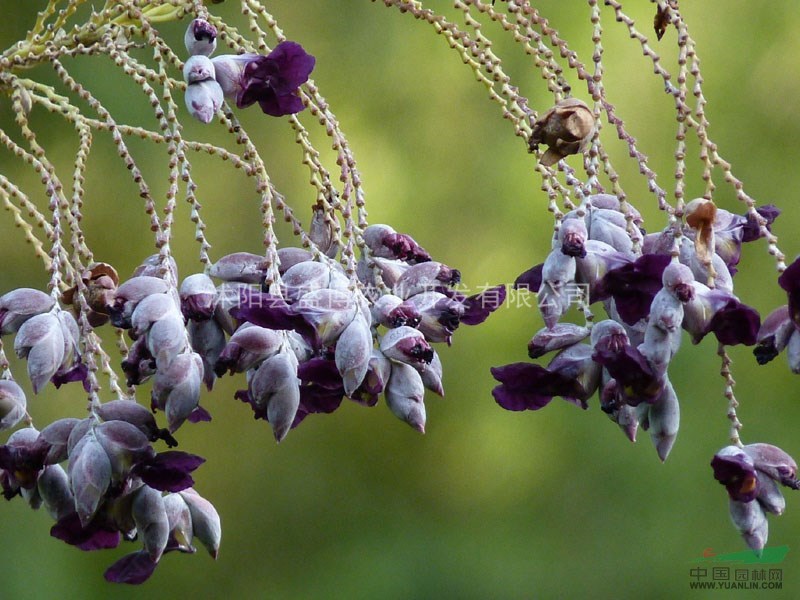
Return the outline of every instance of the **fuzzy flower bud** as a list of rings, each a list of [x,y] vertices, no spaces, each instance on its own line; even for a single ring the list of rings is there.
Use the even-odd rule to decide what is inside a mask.
[[[387,404],[394,415],[421,433],[425,433],[426,414],[424,402],[424,385],[420,375],[414,368],[404,363],[393,362],[391,374],[384,393]]]
[[[131,327],[131,318],[135,309],[144,298],[157,294],[166,294],[169,289],[168,284],[161,278],[149,276],[138,276],[130,279],[119,286],[114,295],[113,303],[109,308],[110,322],[116,327],[127,329]]]
[[[153,562],[157,562],[161,557],[167,545],[169,533],[169,523],[162,495],[159,491],[145,485],[135,491],[131,508],[131,512],[138,534],[144,545],[145,550]]]
[[[27,320],[36,315],[48,312],[55,305],[55,300],[48,294],[32,288],[19,288],[0,296],[0,335],[16,332]]]
[[[217,29],[212,24],[205,20],[199,18],[193,20],[188,26],[184,37],[184,41],[187,52],[192,56],[200,55],[209,56],[215,51],[216,47]]]
[[[212,318],[216,306],[217,290],[215,285],[208,275],[201,273],[191,275],[184,279],[179,290],[179,295],[181,307],[181,312],[186,319],[201,320],[206,320]]]
[[[292,354],[288,352],[280,352],[262,363],[258,368],[249,383],[249,388],[254,407],[261,411],[265,411],[268,420],[271,425],[275,439],[279,442],[285,438],[289,431],[299,408],[300,396],[299,380],[297,376],[297,364]]]
[[[202,359],[195,353],[183,353],[174,358],[165,369],[157,371],[154,381],[151,396],[152,406],[165,411],[170,432],[175,432],[198,406],[200,391],[203,375]]]
[[[433,359],[433,350],[421,331],[406,326],[388,330],[380,341],[380,350],[387,358],[410,365],[422,372]]]
[[[10,429],[16,425],[25,417],[27,404],[24,392],[20,386],[13,381],[9,380],[0,380],[0,430]]]
[[[193,488],[180,491],[180,495],[186,503],[190,512],[194,537],[200,541],[212,557],[216,559],[218,554],[221,538],[221,523],[219,515],[213,505],[196,493]]]
[[[373,321],[388,328],[396,328],[404,325],[415,327],[419,324],[421,317],[418,310],[415,305],[410,299],[405,301],[401,298],[392,294],[384,294],[375,301],[371,309],[372,317]]]
[[[224,100],[222,89],[216,81],[212,79],[208,79],[188,84],[185,95],[185,103],[191,115],[195,118],[203,123],[207,124],[211,122],[215,114],[221,107]]]
[[[335,353],[335,363],[344,384],[345,394],[349,397],[357,390],[366,376],[372,352],[373,340],[369,323],[361,314],[357,314],[353,320],[341,334],[336,344]]]
[[[264,256],[254,254],[246,252],[238,252],[224,256],[211,266],[209,270],[209,275],[222,280],[230,282],[252,283],[259,284],[264,281],[268,264]]]
[[[14,344],[14,348],[18,357],[27,359],[27,370],[33,386],[34,393],[38,393],[54,375],[63,362],[65,342],[61,322],[53,313],[43,313],[35,316],[24,322],[17,333]]]
[[[191,84],[214,79],[214,67],[212,61],[206,56],[199,55],[190,57],[184,65],[183,72],[184,80],[189,84]]]
[[[428,261],[411,266],[400,275],[393,287],[393,293],[402,298],[407,299],[416,294],[427,291],[435,291],[440,288],[451,287],[460,282],[461,278],[460,272],[441,263],[433,261]]]

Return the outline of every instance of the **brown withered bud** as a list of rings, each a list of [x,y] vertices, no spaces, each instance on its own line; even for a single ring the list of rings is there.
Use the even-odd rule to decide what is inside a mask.
[[[703,198],[697,198],[687,204],[684,211],[686,224],[694,230],[694,241],[695,251],[699,259],[709,265],[709,277],[714,277],[715,273],[711,263],[715,248],[714,231],[713,227],[717,211],[714,201]]]
[[[540,143],[548,146],[547,151],[541,156],[540,163],[544,166],[551,166],[568,155],[581,153],[585,151],[590,143],[596,131],[596,123],[594,115],[586,103],[576,98],[568,98],[559,102],[540,117],[534,123],[529,143],[530,151],[533,152]]]
[[[81,276],[83,284],[86,288],[86,301],[90,309],[87,315],[90,324],[94,327],[100,326],[108,321],[108,308],[113,304],[115,291],[120,282],[117,272],[110,264],[102,263],[91,263],[83,272]],[[76,295],[78,286],[74,286],[63,292],[61,299],[64,304],[74,306],[77,312]]]

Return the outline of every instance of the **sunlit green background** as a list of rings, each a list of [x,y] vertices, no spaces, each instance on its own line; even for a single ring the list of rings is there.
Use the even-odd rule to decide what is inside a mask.
[[[492,401],[489,367],[526,359],[526,342],[542,323],[532,308],[508,306],[479,328],[461,327],[451,348],[441,348],[447,398],[428,397],[428,432],[423,437],[395,419],[383,405],[369,410],[349,402],[333,415],[311,416],[278,447],[267,427],[231,396],[242,381],[225,380],[202,400],[215,420],[180,430],[181,448],[209,458],[197,474],[197,490],[216,504],[224,524],[223,546],[216,564],[201,551],[195,556],[168,554],[150,581],[140,588],[113,586],[101,579],[104,568],[137,545],[85,554],[50,537],[48,515],[30,511],[19,499],[3,504],[0,516],[0,598],[192,597],[197,598],[396,598],[700,597],[723,598],[724,592],[689,592],[689,570],[703,551],[737,552],[744,546],[728,520],[726,491],[712,479],[709,458],[726,443],[728,424],[716,348],[710,339],[693,348],[687,338],[670,370],[683,410],[680,436],[667,462],[661,465],[645,432],[633,446],[595,405],[585,412],[558,400],[539,413],[507,413]],[[552,225],[531,155],[460,59],[429,26],[368,0],[278,0],[267,3],[287,34],[318,58],[313,76],[340,121],[359,163],[372,222],[384,222],[411,234],[438,259],[461,269],[468,287],[507,282],[546,255]],[[800,15],[793,0],[680,2],[701,56],[712,136],[758,202],[778,204],[784,212],[774,228],[789,259],[799,252],[798,174]],[[606,10],[605,68],[608,94],[668,190],[673,188],[675,124],[670,115],[673,104],[638,46]],[[91,159],[84,213],[85,234],[96,255],[126,275],[154,248],[141,201],[108,136],[97,134]],[[759,368],[748,349],[732,348],[744,442],[769,441],[800,457],[798,379],[789,373],[784,356]],[[225,162],[197,156],[194,169],[215,259],[231,251],[261,251],[258,205],[251,182]],[[258,144],[274,182],[303,219],[315,197],[288,124],[251,108],[240,116]],[[145,97],[105,59],[64,62],[123,122],[157,126]],[[784,301],[765,243],[748,246],[736,279],[738,295],[764,314]],[[46,276],[6,212],[0,243],[0,293],[19,286],[46,287]],[[800,595],[800,498],[793,494],[783,517],[770,519],[770,546],[789,545],[783,569],[783,591],[764,593],[768,598]],[[484,30],[534,108],[545,109],[552,102],[530,59],[495,28]],[[590,22],[585,1],[536,2],[585,60],[591,60]],[[625,148],[604,132],[622,181],[652,231],[665,224]],[[77,147],[70,128],[38,109],[31,117],[44,145],[66,174]],[[28,29],[43,1],[0,0],[3,23],[0,46],[8,47]],[[85,399],[76,388],[29,400],[37,424],[82,412]],[[164,197],[166,147],[129,142],[158,199]],[[637,0],[628,9],[671,70],[676,66],[674,29],[657,43],[651,34],[652,4]],[[173,249],[184,276],[198,267],[187,206],[181,204]],[[32,171],[2,148],[0,169],[44,207],[43,191]],[[187,138],[225,140],[217,125],[205,127],[185,119]],[[0,97],[0,125],[18,139],[7,96]],[[185,23],[160,25],[161,33],[180,48]],[[720,207],[740,210],[718,173]],[[703,193],[696,160],[689,172],[689,197]],[[304,119],[320,149],[329,147],[323,132],[307,115]],[[230,0],[210,10],[235,19],[238,3]],[[31,74],[53,82],[53,73],[41,68]],[[585,86],[575,81],[576,95],[586,98]],[[432,8],[450,10],[445,1],[429,3]]]

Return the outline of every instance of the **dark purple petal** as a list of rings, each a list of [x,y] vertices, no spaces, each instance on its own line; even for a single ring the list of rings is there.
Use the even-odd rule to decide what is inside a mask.
[[[721,344],[728,345],[742,344],[746,346],[751,346],[757,343],[757,335],[761,324],[758,312],[754,309],[732,298],[719,310],[712,317],[706,333],[713,332]]]
[[[421,321],[422,317],[418,309],[412,302],[405,301],[389,312],[388,317],[389,324],[394,328],[404,326],[417,327]]]
[[[715,479],[725,486],[731,499],[741,502],[749,502],[755,499],[758,493],[757,479],[755,469],[744,456],[736,455],[719,456],[715,455],[711,462]]]
[[[81,362],[78,362],[66,371],[59,371],[54,374],[51,380],[57,389],[62,385],[66,383],[80,381],[84,389],[87,393],[91,391],[91,387],[88,379],[88,369],[86,365]]]
[[[549,371],[539,365],[528,363],[513,363],[505,366],[491,368],[491,372],[494,378],[502,384],[492,389],[492,394],[499,405],[508,410],[516,411],[527,410],[537,410],[545,406],[551,401],[553,396],[562,396],[568,398],[573,398],[581,394],[574,378],[567,378],[558,373]]]
[[[798,258],[782,273],[778,279],[779,286],[787,292],[789,303],[789,313],[790,317],[796,326],[800,327],[800,258]]]
[[[92,521],[85,528],[81,526],[80,520],[77,514],[73,512],[60,520],[51,527],[50,535],[82,550],[87,551],[116,548],[120,540],[120,533],[115,530],[99,526]]]
[[[468,325],[476,325],[482,323],[493,312],[502,305],[506,297],[506,288],[504,284],[499,285],[488,289],[478,294],[466,298],[464,302],[465,312],[460,318],[460,322]]]
[[[179,492],[191,486],[195,483],[189,474],[206,461],[202,457],[179,451],[166,451],[158,454],[146,463],[137,464],[131,471],[137,475],[148,485],[153,488],[162,491]]]
[[[761,237],[759,224],[755,218],[751,215],[747,213],[747,223],[743,228],[743,242],[750,242],[758,239]],[[771,231],[771,225],[780,214],[780,209],[773,205],[765,205],[755,209],[757,213],[766,220],[767,231]]]
[[[671,261],[671,256],[658,254],[647,254],[640,257],[635,261],[610,271],[596,284],[592,301],[604,300],[613,297],[618,312],[623,321],[629,325],[633,325],[641,319],[647,317],[653,299],[662,286],[662,273]]]
[[[237,390],[234,394],[234,398],[248,404],[254,412],[254,419],[260,419],[267,420],[266,411],[266,407],[260,407],[255,403],[250,395],[248,390],[244,389],[242,390]]]
[[[108,581],[114,583],[123,583],[136,585],[145,582],[153,573],[157,565],[150,557],[148,552],[140,551],[125,556],[118,560],[107,569],[104,574],[104,578]]]
[[[394,258],[413,264],[431,261],[431,256],[422,247],[417,244],[415,240],[406,234],[392,233],[385,235],[381,242],[395,254]]]
[[[257,102],[265,113],[274,116],[280,116],[300,112],[305,107],[297,94],[298,87],[306,82],[315,64],[315,58],[310,55],[297,43],[288,41],[279,43],[267,57],[260,56],[249,62],[244,68],[242,93],[237,97],[237,107],[243,108]]]
[[[635,406],[642,402],[653,403],[658,399],[663,388],[663,383],[652,370],[644,356],[635,348],[629,345],[619,348],[606,348],[600,343],[595,346],[592,359],[604,367],[612,378],[616,380],[628,404]]]
[[[345,392],[343,382],[334,361],[320,358],[314,358],[299,365],[297,377],[301,380],[299,418],[296,417],[292,427],[296,427],[307,414],[318,413],[331,413],[340,407]]]
[[[295,330],[310,342],[315,348],[318,344],[317,336],[314,329],[301,314],[296,313],[284,299],[277,296],[248,289],[244,289],[240,292],[240,305],[229,310],[231,316],[237,319],[250,322],[265,328],[276,330]]]
[[[199,406],[197,406],[189,415],[187,419],[190,423],[206,422],[210,422],[212,418],[209,412],[205,409]]]
[[[260,107],[263,112],[268,115],[277,117],[301,112],[304,108],[302,100],[297,96],[293,94],[276,95],[270,90],[266,90],[261,95],[258,101]]]
[[[525,289],[531,292],[536,293],[540,289],[542,281],[542,274],[544,263],[536,265],[519,275],[514,282],[514,290]]]

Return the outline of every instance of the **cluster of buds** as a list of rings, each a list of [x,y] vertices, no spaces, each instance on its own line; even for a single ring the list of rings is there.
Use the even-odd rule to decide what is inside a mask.
[[[197,119],[204,123],[209,123],[220,108],[225,98],[234,102],[238,108],[244,108],[258,102],[263,112],[273,116],[281,116],[300,112],[304,106],[297,89],[306,82],[315,64],[314,57],[306,53],[299,43],[288,41],[281,42],[266,56],[256,54],[224,55],[210,58],[216,48],[217,29],[205,19],[194,19],[187,29],[184,40],[189,57],[184,66],[183,73],[187,88],[185,100],[189,112]]]
[[[250,405],[256,417],[268,420],[279,442],[309,414],[334,412],[346,397],[366,406],[374,406],[382,394],[392,413],[422,433],[426,422],[424,398],[425,388],[443,396],[441,360],[430,343],[449,341],[460,323],[479,324],[505,300],[502,286],[468,298],[451,289],[460,281],[460,272],[434,260],[411,238],[384,225],[373,225],[364,230],[365,254],[357,268],[360,279],[352,279],[338,263],[295,247],[278,250],[280,282],[262,291],[251,286],[264,283],[267,273],[263,257],[241,252],[223,257],[211,267],[209,274],[224,281],[216,293],[233,328],[231,337],[218,353],[216,344],[211,354],[194,346],[218,376],[228,373],[245,373],[249,387],[235,396]]]
[[[143,549],[123,557],[106,571],[105,578],[112,582],[140,583],[150,576],[164,553],[172,551],[196,552],[192,543],[195,538],[216,558],[221,536],[220,519],[214,507],[191,488],[194,482],[190,474],[205,460],[197,456],[177,451],[156,452],[150,444],[160,439],[174,445],[174,441],[167,431],[158,429],[153,414],[132,400],[116,400],[98,406],[86,419],[62,418],[39,431],[31,427],[16,430],[0,449],[0,484],[7,500],[20,495],[34,510],[43,506],[56,522],[51,531],[51,535],[83,550],[115,548],[121,539],[142,541]]]
[[[754,443],[742,447],[734,446],[726,446],[715,455],[711,462],[715,478],[728,490],[730,515],[734,525],[742,535],[746,543],[756,554],[760,555],[767,542],[768,532],[767,512],[780,516],[784,511],[786,502],[777,484],[795,490],[800,489],[800,482],[797,478],[797,465],[793,458],[780,448],[766,443]]]
[[[492,391],[497,402],[508,410],[538,410],[557,395],[587,408],[587,401],[597,390],[601,407],[633,442],[639,427],[648,430],[661,460],[666,460],[679,430],[679,402],[668,375],[668,367],[679,348],[683,330],[687,331],[695,345],[711,332],[724,345],[754,345],[761,321],[757,312],[733,295],[733,275],[739,259],[741,243],[758,239],[760,230],[757,218],[734,215],[703,199],[686,205],[686,224],[678,237],[673,228],[646,236],[639,228],[642,218],[632,206],[624,214],[617,198],[606,194],[590,195],[580,209],[565,214],[555,237],[553,248],[544,263],[521,274],[515,285],[538,292],[538,303],[545,326],[529,343],[529,355],[534,359],[554,350],[558,352],[547,367],[522,362],[492,369],[493,376],[501,383]],[[589,328],[560,322],[575,298],[574,290],[579,290],[581,303],[602,302],[609,319]],[[763,208],[758,218],[771,222],[777,214],[771,207]]]

